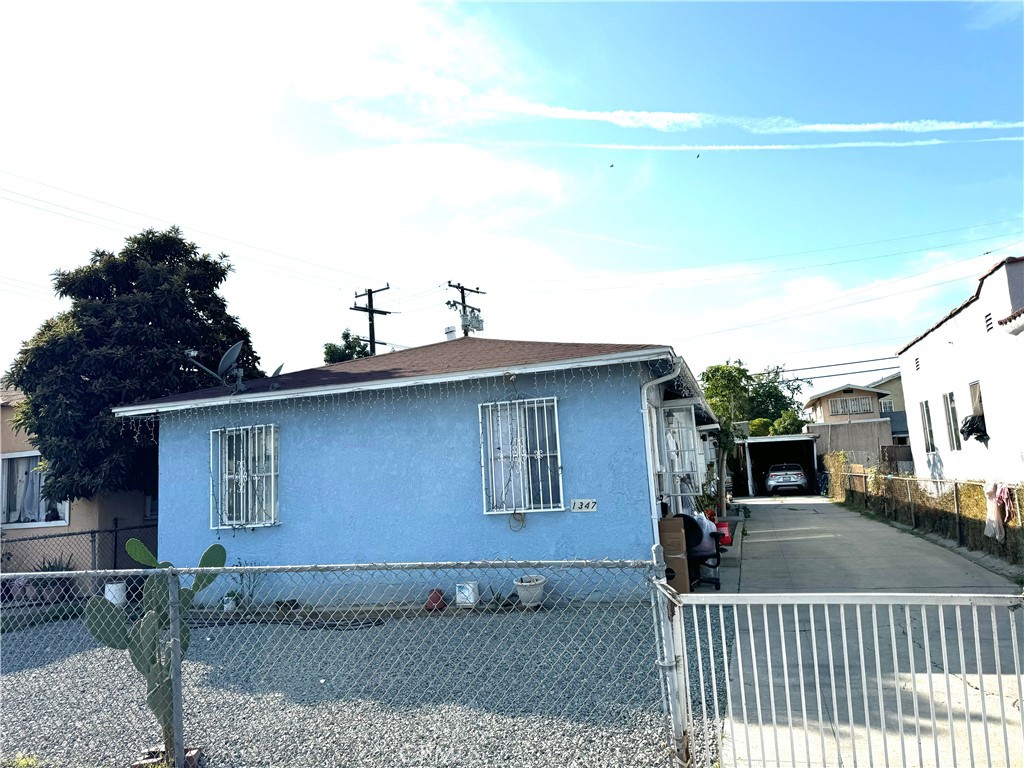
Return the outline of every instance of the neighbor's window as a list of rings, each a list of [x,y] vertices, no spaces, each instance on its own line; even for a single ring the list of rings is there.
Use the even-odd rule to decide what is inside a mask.
[[[944,406],[949,443],[951,451],[957,451],[961,450],[961,437],[959,432],[956,406],[953,391],[943,395]]]
[[[880,413],[891,413],[895,411],[893,398],[884,398],[879,401],[880,405]]]
[[[211,481],[211,528],[261,527],[278,524],[278,429],[276,425],[255,426],[214,430],[210,433]]]
[[[984,414],[982,395],[980,387],[980,382],[976,381],[969,384],[972,404],[972,415],[979,416],[983,416]]]
[[[40,455],[36,452],[8,454],[0,463],[0,480],[2,504],[2,516],[0,520],[4,526],[24,526],[28,527],[63,526],[68,524],[68,502],[50,502],[41,495],[46,473],[39,469]]]
[[[923,431],[925,442],[925,449],[927,453],[932,453],[936,451],[931,418],[930,413],[930,407],[928,401],[923,401],[920,405]]]
[[[862,396],[858,397],[842,397],[829,399],[830,415],[846,415],[866,413],[872,413],[873,409],[870,397]]]
[[[484,481],[484,512],[489,514],[563,509],[556,397],[483,404],[479,405],[481,447]]]

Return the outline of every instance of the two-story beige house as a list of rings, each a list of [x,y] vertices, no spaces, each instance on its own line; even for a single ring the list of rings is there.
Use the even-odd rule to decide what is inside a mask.
[[[17,432],[13,426],[15,407],[25,397],[17,389],[0,389],[0,528],[3,555],[0,559],[0,569],[7,572],[31,572],[57,560],[65,562],[69,559],[76,570],[133,566],[123,555],[123,543],[132,534],[153,545],[156,541],[156,502],[137,492],[99,494],[95,499],[80,499],[70,502],[50,502],[41,495],[46,476],[40,467],[41,455],[26,434]]]
[[[852,463],[874,466],[878,465],[883,447],[893,445],[891,420],[881,412],[881,401],[890,395],[890,391],[869,386],[846,384],[818,394],[808,400],[804,407],[814,421],[804,427],[804,432],[818,435],[816,447],[819,457],[836,450],[844,450]]]

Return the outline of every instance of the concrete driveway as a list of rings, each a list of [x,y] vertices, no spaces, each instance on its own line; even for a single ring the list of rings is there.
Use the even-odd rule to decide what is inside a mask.
[[[737,500],[735,505],[746,505],[751,509],[742,546],[739,592],[863,592],[867,591],[987,594],[1021,594],[1019,585],[929,541],[872,519],[816,496],[780,496]]]
[[[814,496],[737,499],[751,509],[740,551],[737,602],[748,602],[735,612],[735,643],[730,651],[726,713],[721,725],[721,765],[754,766],[811,765],[844,767],[861,764],[944,768],[957,765],[1024,766],[1024,732],[1020,709],[1022,660],[1017,641],[1024,633],[1023,611],[972,605],[964,595],[1021,595],[1019,585],[935,544]],[[831,598],[826,594],[799,605],[783,604],[766,594],[764,607],[742,597],[755,593],[814,593],[865,593],[878,593],[878,605],[857,605],[857,596]],[[922,604],[883,593],[921,593]]]

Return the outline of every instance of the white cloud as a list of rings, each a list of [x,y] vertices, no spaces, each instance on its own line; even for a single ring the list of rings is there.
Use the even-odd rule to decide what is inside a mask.
[[[508,146],[541,147],[556,147],[623,151],[660,152],[733,152],[821,150],[834,149],[879,148],[893,148],[935,146],[947,144],[979,143],[997,141],[1024,141],[1024,136],[994,138],[952,140],[940,139],[929,139],[902,141],[855,141],[807,144],[639,144],[548,142],[507,142],[495,143]]]

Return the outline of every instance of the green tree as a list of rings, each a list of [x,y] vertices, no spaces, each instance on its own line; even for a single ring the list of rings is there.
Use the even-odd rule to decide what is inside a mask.
[[[773,425],[773,423],[770,419],[764,418],[751,419],[749,423],[750,435],[755,437],[768,436]]]
[[[369,346],[352,335],[350,329],[346,328],[341,334],[342,344],[324,343],[324,364],[332,364],[370,356]]]
[[[782,366],[773,366],[760,373],[753,375],[753,383],[750,389],[748,403],[748,418],[766,418],[773,422],[782,416],[786,410],[798,411],[802,406],[797,397],[806,381],[798,379],[784,378]]]
[[[783,378],[784,368],[779,365],[753,375],[741,360],[728,360],[723,364],[709,366],[700,376],[704,396],[713,410],[721,427],[718,443],[719,448],[718,467],[724,467],[727,457],[731,456],[735,446],[734,422],[750,420],[751,435],[772,435],[775,424],[789,410],[795,416],[801,405],[796,399],[805,381]],[[724,505],[725,472],[720,472],[719,483],[720,508]],[[792,424],[791,419],[785,419],[782,426],[789,428]]]
[[[71,308],[49,319],[20,350],[3,382],[24,392],[25,398],[17,407],[14,424],[42,454],[46,476],[42,495],[54,501],[90,498],[102,491],[138,490],[152,494],[156,487],[156,452],[150,432],[136,429],[113,415],[110,408],[211,386],[208,375],[187,364],[186,349],[199,350],[198,361],[215,370],[222,354],[235,342],[245,342],[238,363],[249,379],[263,376],[247,330],[231,315],[218,291],[231,269],[226,257],[203,254],[174,227],[163,232],[148,230],[128,238],[120,253],[96,250],[85,267],[54,273],[55,294],[71,300]]]
[[[770,435],[780,435],[799,434],[808,422],[800,417],[794,410],[786,410],[779,418],[775,420],[770,429]]]

